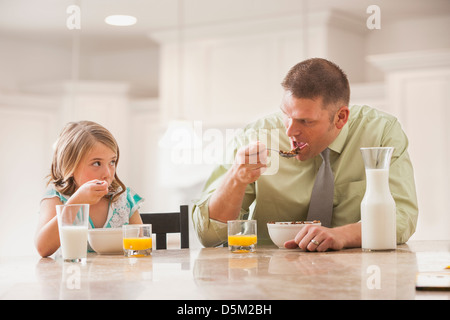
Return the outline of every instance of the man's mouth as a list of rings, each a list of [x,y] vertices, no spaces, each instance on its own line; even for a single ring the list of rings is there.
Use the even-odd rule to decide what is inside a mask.
[[[301,150],[307,146],[308,144],[309,143],[299,141],[291,140],[292,141],[292,145],[293,149],[297,149],[297,147],[300,151]]]

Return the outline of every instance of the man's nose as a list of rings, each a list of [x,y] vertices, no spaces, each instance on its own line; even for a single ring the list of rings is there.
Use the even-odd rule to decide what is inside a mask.
[[[295,136],[300,134],[299,128],[296,127],[294,122],[292,119],[288,119],[286,123],[285,122],[286,130],[286,134],[290,137]]]

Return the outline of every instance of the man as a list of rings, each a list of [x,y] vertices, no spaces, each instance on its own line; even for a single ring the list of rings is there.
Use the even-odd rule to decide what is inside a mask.
[[[331,221],[329,227],[308,225],[299,232],[295,238],[285,243],[285,248],[298,248],[310,251],[322,251],[361,246],[360,204],[365,192],[365,169],[360,151],[360,147],[390,146],[395,148],[391,161],[390,172],[390,189],[396,203],[397,243],[405,243],[415,231],[418,213],[413,171],[407,150],[408,141],[398,122],[394,117],[366,106],[349,106],[350,89],[346,75],[337,65],[324,59],[314,58],[299,63],[288,72],[282,84],[284,91],[281,106],[281,112],[265,117],[246,127],[242,133],[236,137],[231,146],[235,151],[235,158],[231,165],[218,166],[207,181],[202,196],[193,207],[193,223],[200,240],[204,246],[217,246],[227,241],[227,220],[252,218],[258,220],[258,243],[271,243],[265,223],[272,221],[301,221],[307,219],[312,190],[318,170],[322,163],[322,151],[329,149],[329,159],[334,178],[334,190]],[[278,136],[280,149],[287,150],[302,147],[295,159],[278,158],[278,170],[272,174],[263,174],[268,169],[266,144],[259,142],[247,143],[255,133],[265,132],[266,136]]]

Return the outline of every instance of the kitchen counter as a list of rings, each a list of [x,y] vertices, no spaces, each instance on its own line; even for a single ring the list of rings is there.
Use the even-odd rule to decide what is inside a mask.
[[[349,249],[321,253],[282,249],[271,247],[258,247],[256,253],[244,254],[232,254],[225,247],[213,248],[153,250],[152,256],[141,258],[128,258],[121,255],[98,255],[90,252],[85,264],[63,262],[60,257],[42,258],[35,256],[0,258],[0,299],[151,299],[174,300],[241,300],[354,299],[450,299],[450,291],[425,291],[416,289],[416,275],[435,276],[442,283],[449,280],[450,270],[445,268],[450,265],[450,241],[413,241],[387,252],[364,252],[360,249]]]

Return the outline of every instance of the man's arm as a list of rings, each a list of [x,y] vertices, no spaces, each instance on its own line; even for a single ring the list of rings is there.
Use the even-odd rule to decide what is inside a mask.
[[[267,150],[263,144],[255,143],[245,147],[240,148],[237,152],[233,165],[228,169],[224,166],[219,166],[211,175],[206,184],[203,196],[193,207],[192,216],[193,225],[200,241],[205,247],[216,246],[226,241],[226,222],[237,218],[246,211],[255,198],[252,187],[252,183],[258,179],[266,167],[265,163],[267,160]]]
[[[389,182],[390,190],[396,204],[396,220],[397,244],[405,243],[415,231],[418,217],[418,207],[416,191],[413,168],[407,149],[409,143],[406,135],[403,131],[399,122],[396,121],[386,130],[383,142],[383,146],[394,146],[394,151],[391,159],[391,163],[389,171]]]
[[[267,159],[267,153],[265,145],[259,143],[255,143],[245,147],[243,147],[238,150],[234,164],[225,176],[223,182],[210,198],[209,205],[209,214],[210,218],[223,222],[230,220],[235,220],[238,216],[240,212],[245,192],[247,185],[254,182],[259,178],[266,167]]]

